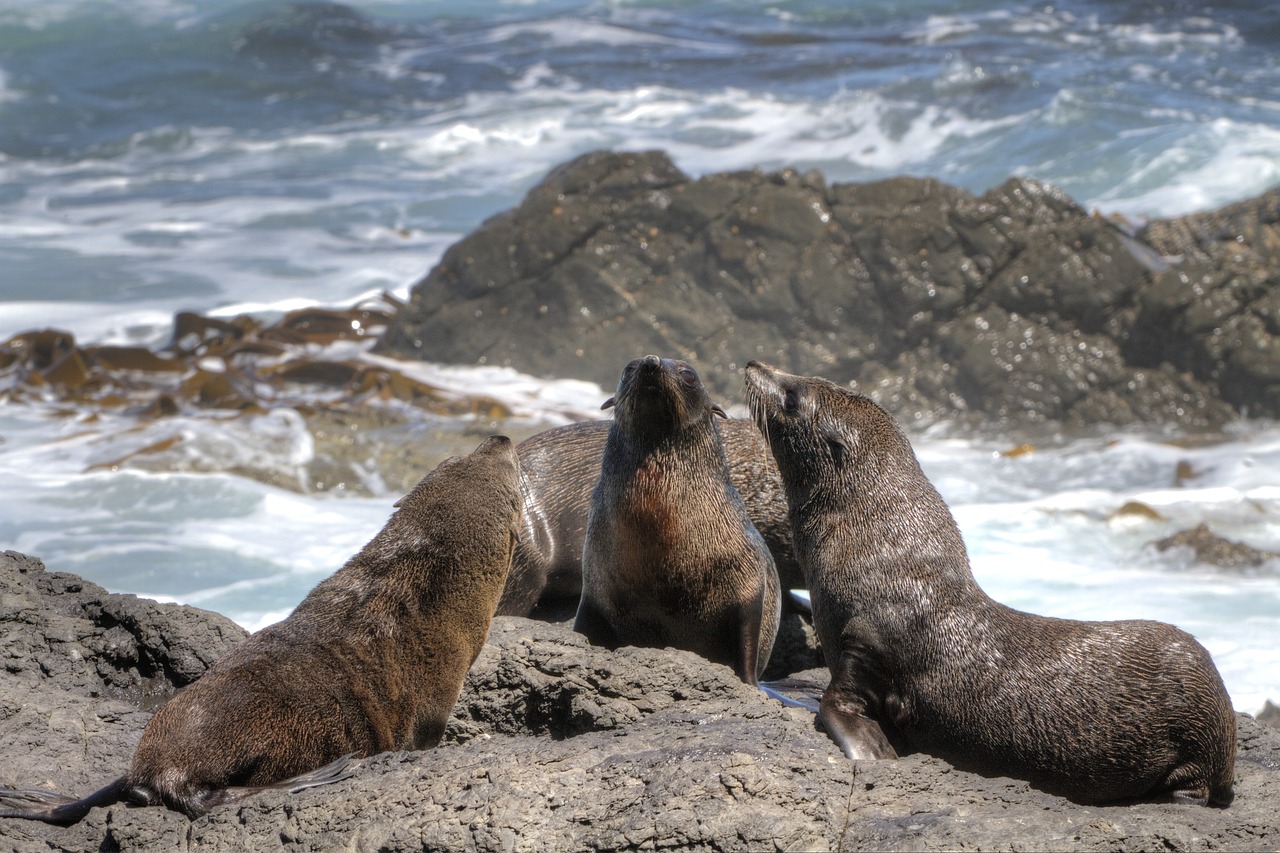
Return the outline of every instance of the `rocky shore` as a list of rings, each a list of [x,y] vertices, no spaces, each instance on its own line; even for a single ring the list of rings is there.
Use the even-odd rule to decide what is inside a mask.
[[[533,375],[586,378],[612,388],[626,359],[646,351],[692,360],[713,392],[737,400],[742,366],[753,357],[858,387],[910,424],[946,421],[1017,425],[1169,424],[1185,429],[1215,428],[1239,414],[1276,417],[1280,406],[1280,190],[1211,212],[1151,223],[1118,222],[1085,210],[1059,190],[1027,179],[1012,179],[980,196],[933,180],[904,177],[874,183],[828,185],[819,173],[748,171],[689,178],[663,152],[586,154],[553,170],[518,207],[493,217],[449,249],[395,316],[378,346],[383,353],[450,363],[508,365]]]
[[[577,849],[810,850],[1271,850],[1280,844],[1280,733],[1241,713],[1235,804],[1224,810],[1156,803],[1086,807],[1039,792],[1020,781],[967,774],[929,756],[853,764],[815,727],[812,713],[783,705],[741,684],[728,669],[675,650],[591,648],[564,625],[500,617],[465,684],[443,745],[428,752],[384,754],[360,761],[354,779],[296,794],[269,792],[193,821],[161,808],[97,808],[79,825],[64,828],[17,820],[0,821],[0,850],[510,850]],[[9,551],[0,556],[0,640],[6,675],[0,682],[0,783],[87,793],[123,773],[152,706],[194,678],[245,633],[218,614],[107,592],[73,575],[47,572],[38,559]],[[792,616],[793,665],[812,666],[812,657]],[[826,671],[809,669],[795,675],[820,685]]]
[[[175,315],[171,339],[155,348],[87,344],[58,329],[31,330],[0,343],[0,398],[72,418],[102,412],[145,427],[94,467],[169,471],[226,470],[296,491],[377,494],[408,490],[419,473],[495,430],[523,439],[536,428],[482,388],[444,387],[422,376],[420,361],[498,366],[545,378],[581,378],[612,390],[627,359],[650,352],[693,360],[712,393],[725,405],[741,401],[741,367],[753,357],[855,386],[891,410],[910,431],[937,423],[1037,440],[1049,432],[1132,426],[1211,436],[1236,418],[1280,415],[1280,189],[1215,211],[1147,223],[1116,221],[1087,211],[1055,188],[1016,178],[980,196],[931,180],[904,177],[868,184],[827,184],[819,173],[749,171],[689,178],[663,153],[596,152],[554,168],[517,207],[493,217],[447,250],[403,304],[389,296],[344,309],[306,308],[276,318]],[[304,464],[264,464],[261,455],[202,452],[177,425],[184,418],[233,419],[280,413],[304,419],[313,452]]]

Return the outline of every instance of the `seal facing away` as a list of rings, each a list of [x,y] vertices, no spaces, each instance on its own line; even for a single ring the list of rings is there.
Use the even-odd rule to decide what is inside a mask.
[[[0,816],[33,818],[53,823],[75,823],[93,807],[123,800],[142,805],[161,804],[192,817],[270,787],[299,788],[341,779],[346,757],[399,749],[426,749],[438,744],[465,676],[483,644],[507,574],[519,524],[518,461],[508,438],[494,435],[467,456],[444,461],[401,500],[383,530],[337,572],[314,588],[287,619],[259,631],[216,662],[204,675],[164,705],[146,725],[127,775],[81,801],[43,791],[0,791]]]
[[[1231,802],[1236,742],[1234,712],[1209,652],[1182,630],[1154,621],[1085,622],[1043,617],[1014,610],[990,599],[973,579],[961,535],[945,503],[921,470],[906,436],[887,413],[868,399],[821,379],[793,376],[754,361],[746,367],[747,399],[776,459],[787,494],[798,559],[808,578],[816,630],[832,677],[818,711],[826,730],[850,758],[896,757],[895,751],[924,751],[981,774],[1013,776],[1080,802],[1102,802],[1167,795],[1175,799],[1224,805]]]
[[[592,493],[600,476],[600,466],[611,422],[603,420],[569,424],[545,430],[527,438],[516,447],[521,469],[521,489],[524,500],[521,535],[497,614],[527,616],[536,609],[551,614],[564,607],[576,608],[581,594],[583,545]],[[783,589],[803,586],[803,577],[793,554],[787,508],[781,482],[758,430],[751,421],[731,418],[717,424],[733,484],[746,505],[749,516],[770,549]]]
[[[772,557],[732,483],[713,416],[724,412],[711,401],[695,370],[686,363],[650,355],[631,361],[624,370],[617,391],[601,408],[616,407],[589,510],[582,565],[582,592],[574,627],[593,643],[613,648],[623,645],[683,648],[732,667],[745,682],[755,685],[768,660],[780,620],[779,585]]]

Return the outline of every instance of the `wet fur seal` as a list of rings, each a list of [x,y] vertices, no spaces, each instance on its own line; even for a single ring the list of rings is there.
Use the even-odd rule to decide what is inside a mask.
[[[542,431],[524,440],[517,447],[521,467],[522,531],[497,614],[526,616],[567,611],[571,617],[578,604],[582,584],[581,565],[587,518],[611,422],[604,420],[568,424]],[[784,589],[803,586],[803,577],[791,546],[791,531],[782,484],[761,436],[750,420],[728,418],[717,424],[734,486],[744,501],[749,515],[768,546]]]
[[[1190,635],[1168,624],[1140,620],[1089,622],[1043,617],[1015,610],[991,600],[973,579],[962,537],[947,506],[922,471],[906,437],[891,417],[871,400],[821,379],[794,376],[754,361],[746,367],[747,399],[777,462],[787,493],[798,558],[809,581],[815,626],[832,677],[818,712],[827,731],[850,758],[881,758],[920,750],[982,774],[1013,776],[1081,803],[1160,797],[1220,806],[1231,803],[1236,742],[1232,705],[1209,653]]]
[[[343,779],[346,758],[397,749],[426,749],[439,743],[466,674],[483,645],[503,585],[519,530],[518,460],[509,438],[493,435],[468,456],[447,460],[416,484],[381,531],[338,571],[313,589],[288,618],[253,635],[216,662],[208,672],[161,707],[145,727],[127,775],[81,801],[44,791],[0,790],[0,815],[67,824],[81,820],[91,807],[125,801],[140,805],[162,804],[193,817],[267,788],[300,788]]]
[[[779,584],[773,559],[732,483],[713,415],[725,415],[711,400],[695,370],[688,363],[650,355],[631,361],[624,369],[616,394],[601,407],[615,409],[590,506],[582,561],[582,593],[573,628],[595,644],[615,648],[622,645],[683,648],[732,667],[745,682],[755,685],[771,653],[780,615]]]

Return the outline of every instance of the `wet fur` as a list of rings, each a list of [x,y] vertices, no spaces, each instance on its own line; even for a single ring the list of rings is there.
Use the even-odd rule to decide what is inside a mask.
[[[676,646],[732,667],[745,682],[755,684],[770,655],[779,619],[779,584],[772,557],[732,483],[713,415],[723,416],[688,363],[649,356],[629,363],[615,396],[605,406],[617,406],[590,506],[582,562],[582,592],[574,627],[597,645]]]
[[[582,556],[591,497],[600,475],[600,468],[611,421],[592,421],[559,426],[533,435],[517,446],[521,469],[521,486],[523,501],[522,532],[497,614],[527,616],[536,608],[554,610],[561,602],[575,608],[580,597]],[[726,419],[716,424],[729,465],[730,477],[756,527],[769,547],[783,588],[803,587],[803,577],[791,547],[791,530],[781,481],[766,445],[751,420]]]
[[[146,725],[127,776],[80,802],[53,795],[39,802],[37,792],[0,792],[3,814],[65,823],[77,821],[92,806],[123,800],[139,804],[162,804],[193,817],[268,787],[305,787],[339,779],[346,755],[366,756],[393,749],[427,749],[438,744],[466,674],[483,644],[505,580],[518,531],[520,505],[517,459],[509,439],[495,435],[466,457],[448,460],[429,474],[403,499],[381,532],[333,576],[318,584],[286,620],[261,630],[216,662],[207,673],[163,706]]]
[[[747,398],[777,461],[787,492],[798,558],[808,578],[816,629],[833,678],[819,710],[826,728],[851,758],[876,758],[920,750],[981,773],[1024,778],[1046,790],[1086,803],[1167,796],[1178,800],[1225,805],[1231,802],[1236,740],[1234,714],[1222,681],[1207,651],[1188,634],[1170,625],[1151,621],[1084,622],[1043,617],[1014,610],[991,600],[974,581],[961,535],[948,508],[920,469],[908,440],[889,415],[866,398],[820,379],[792,376],[753,361],[746,370]]]

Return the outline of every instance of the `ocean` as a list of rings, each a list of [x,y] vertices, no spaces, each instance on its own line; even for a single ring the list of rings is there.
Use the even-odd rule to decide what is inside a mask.
[[[642,0],[298,3],[225,0],[9,0],[0,7],[0,339],[35,328],[65,329],[83,343],[163,345],[178,311],[272,319],[303,306],[351,306],[387,293],[400,300],[452,242],[512,205],[553,166],[590,149],[665,149],[691,176],[736,169],[820,169],[831,183],[909,175],[932,176],[979,193],[1015,174],[1059,185],[1086,207],[1138,221],[1212,208],[1260,193],[1280,180],[1280,12],[1262,4],[1073,0],[1051,3]],[[958,437],[942,427],[912,436],[923,465],[957,514],[980,584],[999,601],[1038,613],[1084,619],[1153,618],[1193,632],[1212,651],[1237,708],[1254,713],[1280,694],[1280,560],[1241,572],[1200,565],[1188,549],[1156,550],[1151,542],[1205,521],[1221,536],[1280,552],[1280,427],[1244,420],[1217,437],[1134,430],[1071,435]],[[253,415],[190,411],[160,422],[0,392],[0,544],[113,589],[219,610],[252,630],[278,619],[379,530],[398,495],[370,470],[363,492],[280,488],[242,471],[301,468],[317,451],[301,415],[286,405]],[[505,370],[420,365],[417,376],[502,401],[509,416],[439,416],[473,445],[488,431],[525,435],[541,427],[597,415],[606,390],[568,379],[536,379]],[[173,437],[182,451],[148,466],[120,461]],[[1135,502],[1149,512],[1117,512]]]

